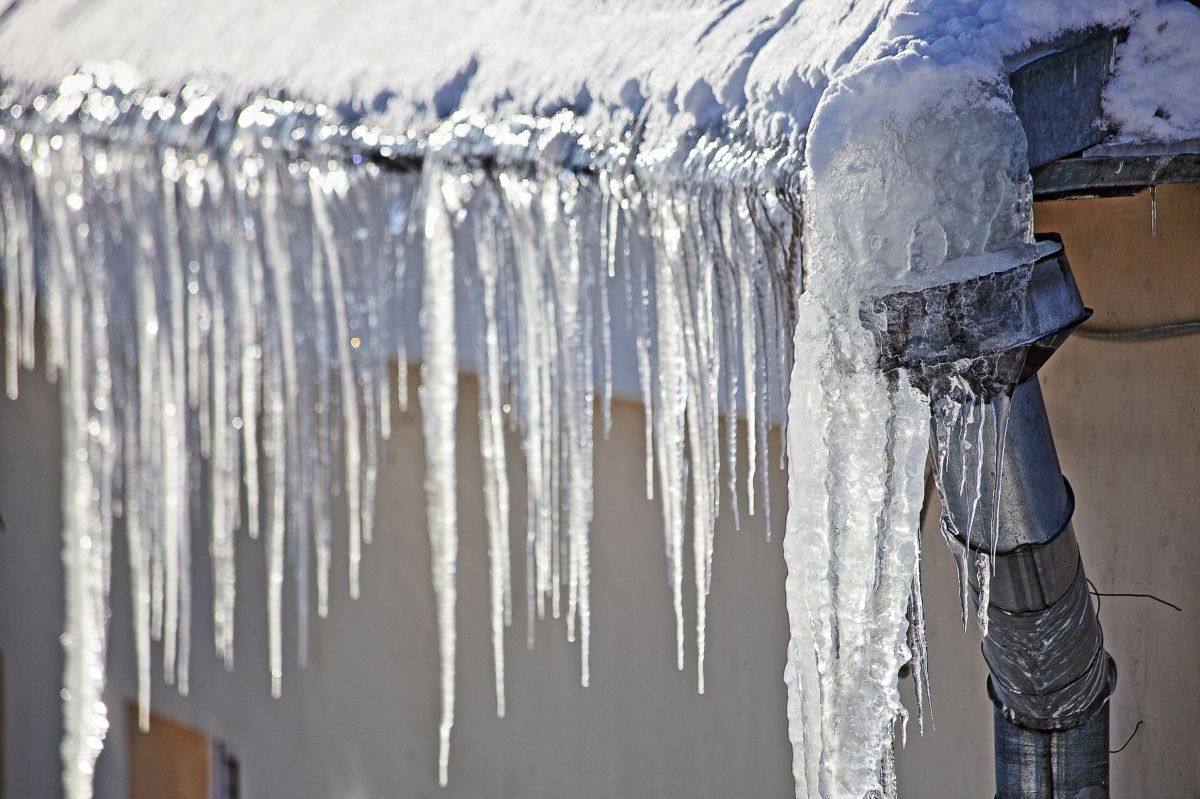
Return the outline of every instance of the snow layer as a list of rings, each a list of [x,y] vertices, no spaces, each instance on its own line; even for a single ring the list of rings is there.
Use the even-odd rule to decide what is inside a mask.
[[[799,137],[830,76],[855,59],[889,5],[879,0],[849,5],[821,2],[638,0],[598,3],[581,0],[515,0],[482,4],[465,0],[400,4],[384,0],[299,5],[282,0],[245,4],[208,0],[184,5],[111,0],[81,4],[67,0],[45,0],[16,4],[0,30],[0,69],[6,78],[51,86],[64,74],[94,62],[125,61],[154,85],[170,87],[197,80],[213,86],[225,100],[239,100],[248,92],[278,87],[344,108],[369,112],[401,129],[429,130],[436,119],[458,109],[503,116],[516,112],[548,115],[566,106],[610,123],[614,115],[627,121],[644,112],[664,124],[706,127],[723,115],[749,115],[760,138]]]
[[[1128,39],[1119,49],[1113,77],[1105,89],[1104,110],[1115,127],[1114,141],[1124,143],[1170,144],[1200,138],[1200,104],[1197,100],[1197,87],[1200,82],[1200,10],[1188,3],[1164,3],[1143,8],[1130,26]]]
[[[1200,119],[1189,90],[1196,72],[1197,13],[1182,0],[1101,0],[1080,5],[1028,1],[948,3],[935,0],[869,0],[865,2],[737,0],[628,0],[597,4],[588,0],[507,0],[483,4],[462,0],[434,4],[380,0],[318,4],[268,0],[251,4],[206,0],[181,5],[130,0],[30,0],[11,4],[0,19],[0,77],[44,87],[82,66],[118,61],[130,64],[151,85],[168,88],[199,80],[228,102],[241,101],[247,93],[275,88],[319,100],[400,130],[431,131],[437,121],[458,109],[500,118],[517,113],[548,115],[567,107],[612,131],[643,115],[668,140],[687,130],[741,119],[759,142],[800,141],[828,84],[916,41],[944,37],[985,54],[1018,52],[1033,41],[1047,41],[1063,30],[1105,25],[1132,30],[1104,105],[1120,137],[1172,141],[1200,135]]]

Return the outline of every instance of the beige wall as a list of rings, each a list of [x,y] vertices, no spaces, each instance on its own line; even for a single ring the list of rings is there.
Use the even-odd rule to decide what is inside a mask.
[[[693,655],[684,674],[675,671],[674,629],[657,505],[641,497],[643,424],[640,407],[618,405],[611,438],[596,447],[596,519],[593,530],[593,659],[590,689],[578,688],[578,646],[568,645],[561,622],[539,623],[535,652],[525,651],[523,557],[516,564],[517,618],[508,638],[508,718],[495,719],[487,600],[486,544],[473,382],[468,382],[460,408],[460,569],[458,707],[448,790],[436,788],[437,660],[422,484],[425,466],[417,412],[401,416],[388,444],[380,478],[379,525],[363,560],[363,599],[348,600],[343,530],[336,539],[330,619],[314,624],[310,669],[294,666],[294,617],[287,606],[283,699],[269,698],[265,652],[264,559],[261,542],[240,541],[235,671],[229,675],[211,653],[211,624],[202,613],[195,617],[191,697],[178,696],[155,675],[155,710],[228,742],[242,764],[244,794],[248,799],[406,797],[686,797],[786,796],[792,788],[781,679],[787,631],[782,589],[784,568],[779,538],[767,544],[755,525],[736,532],[725,519],[718,533],[707,668],[709,694],[697,697]],[[58,795],[61,569],[58,562],[58,407],[50,386],[30,378],[18,402],[0,402],[0,508],[9,531],[0,536],[0,642],[8,665],[7,799],[41,799]],[[110,701],[113,726],[98,770],[99,797],[124,798],[126,717],[119,706],[134,696],[125,549],[115,552]],[[197,609],[209,607],[206,543],[195,542]],[[779,471],[774,485],[776,518],[782,524],[784,482]]]
[[[1045,376],[1048,411],[1058,438],[1063,470],[1075,487],[1078,505],[1076,529],[1092,580],[1101,592],[1153,592],[1183,608],[1182,614],[1143,598],[1104,598],[1100,615],[1111,651],[1120,668],[1120,683],[1113,701],[1112,749],[1120,745],[1139,719],[1144,727],[1127,749],[1113,758],[1114,794],[1119,797],[1200,796],[1200,349],[1200,335],[1191,337],[1126,345],[1077,339],[1049,364]],[[1097,325],[1124,327],[1200,318],[1200,186],[1168,187],[1157,190],[1157,237],[1152,237],[1150,192],[1129,199],[1049,204],[1038,213],[1041,227],[1062,232],[1086,302],[1095,309]]]
[[[206,644],[212,628],[202,612],[196,616],[192,695],[183,699],[155,678],[155,709],[226,741],[241,760],[246,797],[510,797],[526,799],[605,797],[782,797],[792,792],[781,679],[786,633],[780,541],[765,543],[754,524],[734,532],[725,518],[718,533],[710,622],[707,696],[695,695],[694,656],[683,675],[674,672],[673,628],[656,506],[642,498],[642,418],[637,406],[619,405],[610,441],[597,444],[592,688],[578,688],[577,653],[557,623],[539,623],[536,652],[525,652],[522,609],[508,640],[509,718],[497,721],[492,710],[482,507],[473,385],[468,385],[459,413],[462,541],[458,713],[449,789],[435,788],[436,658],[422,491],[423,457],[416,413],[403,417],[386,449],[376,541],[366,552],[363,599],[347,600],[344,551],[337,549],[331,619],[315,624],[310,669],[285,664],[284,697],[274,702],[267,693],[261,544],[240,541],[236,671],[227,675]],[[1186,608],[1182,615],[1145,599],[1105,599],[1100,617],[1122,674],[1113,714],[1114,748],[1140,719],[1143,730],[1113,762],[1115,797],[1200,796],[1200,622],[1200,535],[1200,401],[1200,337],[1134,345],[1070,341],[1044,371],[1047,400],[1063,464],[1078,496],[1076,527],[1090,574],[1100,590],[1157,593]],[[16,799],[58,796],[61,569],[58,558],[58,405],[50,385],[27,378],[19,402],[0,401],[0,579],[0,646],[5,660],[5,797]],[[1150,239],[1149,196],[1038,205],[1038,226],[1063,233],[1083,294],[1103,324],[1143,324],[1200,315],[1200,188],[1160,189],[1157,239]],[[925,561],[935,727],[920,739],[913,724],[899,763],[903,796],[913,799],[991,796],[991,725],[976,632],[959,627],[951,558],[933,529],[927,530]],[[126,716],[119,707],[134,694],[125,552],[117,547],[109,697],[113,725],[98,777],[99,797],[124,797]],[[197,609],[208,604],[206,543],[195,542]],[[782,520],[784,477],[774,474],[776,519]],[[294,646],[294,621],[288,609],[286,645]]]

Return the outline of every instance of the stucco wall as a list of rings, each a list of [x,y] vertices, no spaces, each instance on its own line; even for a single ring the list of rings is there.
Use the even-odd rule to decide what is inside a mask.
[[[675,673],[673,626],[656,505],[642,498],[642,413],[635,405],[617,405],[611,440],[597,444],[592,687],[579,689],[577,654],[557,622],[538,623],[536,651],[525,651],[522,599],[508,640],[509,718],[494,718],[487,613],[485,544],[473,383],[466,381],[460,411],[460,568],[459,709],[448,790],[436,789],[437,664],[422,487],[423,453],[416,413],[400,417],[382,465],[378,532],[364,559],[362,600],[347,599],[344,548],[336,549],[330,620],[314,623],[310,668],[285,663],[283,699],[268,697],[262,544],[240,540],[236,667],[230,675],[211,653],[206,541],[194,542],[197,587],[191,697],[181,698],[155,675],[155,709],[225,740],[241,761],[245,797],[513,797],[519,799],[606,797],[782,797],[792,792],[781,674],[787,635],[780,542],[764,542],[755,523],[735,532],[724,517],[718,532],[709,632],[708,695],[696,696],[693,654],[685,674]],[[1090,575],[1101,591],[1157,593],[1186,609],[1182,615],[1146,599],[1105,598],[1100,616],[1122,678],[1112,706],[1114,749],[1141,719],[1143,730],[1113,762],[1114,797],[1199,796],[1200,609],[1200,401],[1200,337],[1134,345],[1070,341],[1042,374],[1062,464],[1078,496],[1076,527]],[[18,402],[0,401],[0,558],[0,639],[5,665],[5,798],[57,797],[61,608],[58,402],[51,386],[30,376]],[[1102,324],[1142,324],[1200,315],[1200,188],[1160,188],[1157,200],[1158,238],[1151,238],[1149,196],[1039,205],[1038,226],[1063,233],[1084,296]],[[976,631],[960,629],[951,557],[932,528],[924,538],[935,725],[922,739],[911,725],[899,765],[905,798],[991,796],[991,725]],[[118,543],[115,560],[109,701],[113,723],[97,780],[99,797],[124,797],[126,704],[134,692],[125,548]],[[775,517],[782,523],[784,475],[774,472]],[[285,646],[294,651],[294,618],[287,608]]]

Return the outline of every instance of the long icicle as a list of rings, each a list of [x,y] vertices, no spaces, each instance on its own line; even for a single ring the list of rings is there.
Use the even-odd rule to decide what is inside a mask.
[[[447,785],[450,737],[454,721],[456,628],[455,623],[457,551],[456,457],[457,361],[455,341],[455,262],[451,211],[457,204],[455,179],[429,159],[424,177],[424,274],[422,314],[423,342],[422,382],[419,390],[426,458],[427,525],[431,548],[433,580],[437,609],[442,714],[439,730],[438,780],[441,786]]]
[[[504,631],[507,609],[511,602],[509,535],[509,487],[503,430],[503,402],[501,390],[499,323],[496,314],[499,247],[497,208],[493,202],[489,203],[477,217],[475,256],[480,282],[483,316],[482,374],[479,379],[480,452],[483,465],[485,512],[487,517],[492,639],[497,717],[504,717],[506,712],[505,691]],[[493,199],[491,193],[484,193],[487,200]]]

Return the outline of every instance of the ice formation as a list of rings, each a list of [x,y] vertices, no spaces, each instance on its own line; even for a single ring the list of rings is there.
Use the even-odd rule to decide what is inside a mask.
[[[229,115],[197,89],[167,96],[121,85],[119,74],[71,75],[56,93],[6,108],[12,124],[3,131],[5,265],[7,338],[23,366],[34,366],[35,305],[42,311],[46,369],[59,383],[71,457],[64,461],[64,546],[68,591],[65,772],[70,797],[89,795],[89,776],[104,737],[104,639],[112,534],[123,529],[129,539],[141,722],[148,723],[150,639],[163,640],[165,677],[186,692],[192,606],[187,558],[192,536],[207,535],[214,568],[214,648],[233,667],[234,535],[262,536],[267,555],[269,686],[275,696],[283,689],[283,570],[292,562],[302,663],[310,581],[315,579],[318,616],[327,614],[333,529],[345,527],[351,593],[357,594],[362,548],[372,538],[377,445],[405,400],[406,320],[420,312],[421,405],[426,445],[428,520],[442,664],[441,780],[446,781],[454,704],[456,553],[455,413],[460,356],[474,360],[480,373],[480,447],[485,469],[497,712],[504,713],[503,636],[513,617],[504,425],[514,421],[528,474],[526,547],[530,644],[533,615],[565,617],[568,638],[580,642],[580,683],[589,682],[591,485],[595,405],[607,419],[614,356],[614,326],[626,325],[648,409],[649,482],[662,498],[668,569],[675,597],[680,668],[685,652],[682,586],[688,560],[683,541],[689,494],[696,540],[690,562],[699,600],[695,646],[704,658],[704,601],[711,583],[713,532],[721,487],[733,488],[738,426],[727,425],[728,463],[719,455],[718,419],[741,407],[753,422],[748,456],[759,465],[756,513],[766,507],[766,432],[791,361],[787,332],[798,279],[798,239],[797,195],[786,183],[763,191],[752,178],[782,169],[786,151],[741,151],[717,140],[701,141],[686,157],[697,191],[687,195],[626,141],[612,143],[613,160],[590,175],[550,163],[543,152],[591,157],[570,112],[501,129],[465,117],[451,120],[433,136],[422,169],[369,160],[367,147],[318,106],[260,98]],[[461,339],[455,306],[464,301],[481,319],[473,341]],[[704,173],[715,164],[737,166],[747,185],[720,184]],[[336,518],[326,486],[332,479],[345,495],[346,516]],[[472,152],[486,139],[495,150],[486,168]],[[6,371],[10,394],[19,391],[18,372]]]
[[[589,683],[593,439],[607,431],[617,363],[632,363],[646,415],[645,490],[661,504],[667,575],[674,602],[678,666],[692,637],[701,689],[716,514],[757,517],[768,505],[767,428],[786,421],[790,502],[784,542],[791,635],[785,673],[797,798],[894,795],[891,740],[902,715],[895,674],[910,657],[924,686],[917,538],[930,412],[964,438],[1003,418],[1003,400],[949,390],[933,409],[905,373],[880,371],[875,343],[859,320],[873,297],[1007,267],[1034,257],[1023,137],[1003,82],[1004,58],[1038,40],[1099,24],[1132,26],[1130,63],[1155,61],[1150,25],[1186,32],[1195,22],[1177,2],[1146,9],[1113,0],[1071,12],[1037,3],[788,3],[679,3],[675,9],[540,3],[541,48],[526,48],[523,16],[452,1],[382,40],[361,35],[394,8],[365,4],[341,26],[278,2],[246,10],[211,1],[162,13],[107,0],[65,17],[61,2],[47,0],[6,10],[0,42],[19,77],[0,97],[0,193],[6,393],[17,396],[20,370],[35,367],[35,324],[40,318],[44,369],[59,384],[63,421],[63,554],[66,583],[63,779],[68,799],[86,799],[108,721],[103,699],[112,536],[128,537],[140,721],[148,723],[152,639],[162,640],[165,678],[188,691],[191,539],[206,535],[213,564],[213,647],[232,669],[237,534],[262,539],[266,552],[269,687],[284,690],[283,615],[285,568],[293,568],[299,663],[306,661],[311,580],[320,617],[327,615],[334,530],[345,529],[351,595],[358,596],[360,561],[375,532],[378,445],[408,401],[407,359],[420,356],[428,524],[442,668],[439,779],[448,780],[455,674],[457,371],[466,363],[477,371],[497,714],[505,714],[503,640],[515,614],[510,557],[524,553],[527,642],[537,617],[563,617],[568,638],[579,643],[581,684]],[[1119,67],[1107,103],[1124,131],[1141,131],[1138,69]],[[526,476],[524,547],[511,547],[509,469],[518,455]],[[51,93],[31,90],[79,65],[79,57],[130,56],[149,78],[115,67],[72,73]],[[245,92],[288,78],[294,89],[353,100],[338,108]],[[630,53],[610,58],[604,37],[578,39],[580,17],[601,21]],[[1173,142],[1198,126],[1182,110],[1145,128]],[[934,457],[938,490],[973,491],[965,454],[957,487]],[[70,33],[45,44],[19,34],[53,19]],[[338,71],[294,43],[307,40],[346,57]],[[698,604],[689,632],[681,598],[689,570]],[[93,25],[98,13],[144,17],[143,25]],[[237,40],[213,63],[205,32]],[[200,74],[224,86],[214,93],[187,82]],[[520,451],[506,452],[504,427],[515,427]],[[961,567],[987,575],[987,552]],[[744,479],[750,506],[737,508],[736,482]]]
[[[790,505],[785,550],[792,635],[786,676],[790,687],[788,711],[798,795],[852,797],[882,791],[894,781],[879,769],[889,763],[894,723],[903,716],[894,675],[909,658],[906,613],[915,574],[930,413],[928,401],[903,372],[880,372],[878,345],[859,321],[864,305],[897,289],[933,285],[1029,261],[1034,248],[1024,137],[1001,80],[922,44],[847,78],[818,108],[810,134],[807,157],[809,180],[805,196],[809,269],[797,325],[789,427]],[[967,395],[957,407],[973,409],[989,398]],[[912,102],[890,107],[880,101],[886,96],[908,96]],[[972,145],[937,134],[951,125]]]

